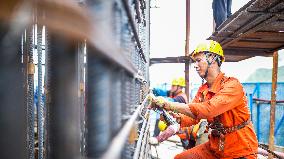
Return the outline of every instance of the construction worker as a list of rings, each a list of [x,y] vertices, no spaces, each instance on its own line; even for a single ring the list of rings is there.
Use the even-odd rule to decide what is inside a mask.
[[[185,86],[185,78],[183,77],[179,77],[181,78],[177,78],[172,80],[171,89],[169,95],[169,97],[173,99],[174,102],[184,103],[188,103],[188,99],[186,95],[183,91],[183,89]]]
[[[202,118],[207,119],[211,133],[209,136],[209,141],[205,143],[183,152],[175,156],[175,159],[194,159],[198,158],[203,159],[234,159],[238,158],[255,159],[257,158],[258,141],[254,131],[253,126],[250,120],[250,115],[244,90],[240,82],[235,78],[225,76],[220,70],[221,64],[225,60],[222,47],[218,42],[211,40],[207,40],[204,42],[199,44],[191,55],[193,60],[195,61],[195,68],[200,77],[206,81],[206,83],[202,84],[192,102],[188,104],[164,101],[161,105],[161,101],[158,106],[162,107],[167,110],[179,112],[194,119],[188,122],[193,124],[198,122]],[[157,105],[156,100],[151,103]]]

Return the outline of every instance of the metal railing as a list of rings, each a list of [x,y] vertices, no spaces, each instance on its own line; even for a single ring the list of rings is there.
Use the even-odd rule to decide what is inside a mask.
[[[135,111],[131,116],[129,120],[125,123],[123,127],[113,140],[112,140],[110,148],[106,151],[102,157],[102,159],[116,158],[120,158],[122,150],[123,150],[125,142],[127,141],[131,129],[135,123],[140,114],[143,107],[145,107],[145,105],[148,99],[148,96],[146,96],[141,105],[138,106]],[[137,145],[134,157],[139,155],[139,151],[141,147],[142,143],[143,136],[146,135],[143,133],[148,133],[146,128],[145,125],[149,125],[146,123],[148,123],[146,119],[143,123],[144,126],[142,126],[139,139],[137,142]]]

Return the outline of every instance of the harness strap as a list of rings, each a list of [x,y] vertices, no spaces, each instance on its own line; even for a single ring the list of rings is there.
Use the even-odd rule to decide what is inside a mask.
[[[220,122],[214,122],[210,124],[209,123],[209,128],[213,129],[212,130],[211,133],[213,137],[218,137],[219,139],[219,150],[222,151],[224,150],[225,134],[231,133],[241,129],[245,127],[247,125],[251,123],[251,121],[249,120],[246,121],[238,125],[230,127],[224,127],[222,123]]]

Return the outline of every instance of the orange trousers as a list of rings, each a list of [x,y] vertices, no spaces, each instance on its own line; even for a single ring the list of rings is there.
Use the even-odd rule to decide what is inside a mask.
[[[174,159],[217,159],[221,158],[217,156],[210,150],[209,142],[206,142],[206,143],[199,145],[193,148],[183,152],[177,155],[176,155]],[[242,159],[256,159],[257,157],[257,156],[253,154],[251,155],[242,157]]]

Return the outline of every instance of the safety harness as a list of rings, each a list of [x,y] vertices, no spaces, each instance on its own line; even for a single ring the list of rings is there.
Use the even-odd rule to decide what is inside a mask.
[[[223,151],[224,149],[225,136],[226,134],[234,132],[243,128],[247,125],[251,123],[251,120],[249,119],[238,125],[230,127],[225,127],[221,121],[221,117],[220,115],[216,117],[215,117],[213,121],[207,126],[212,129],[211,134],[214,138],[215,137],[219,138],[219,144],[218,142],[219,151]],[[223,77],[220,81],[220,83],[223,83],[225,80]],[[204,101],[205,95],[204,93],[202,97],[203,97],[202,102]],[[231,78],[230,76],[229,78]]]
[[[251,122],[252,121],[248,120],[238,125],[230,127],[224,127],[222,123],[218,120],[213,120],[215,121],[209,124],[209,128],[211,128],[212,129],[211,134],[214,137],[218,137],[219,139],[218,148],[219,146],[219,151],[223,151],[224,150],[224,146],[225,136],[226,134],[234,132],[243,128],[247,125],[251,123]]]

